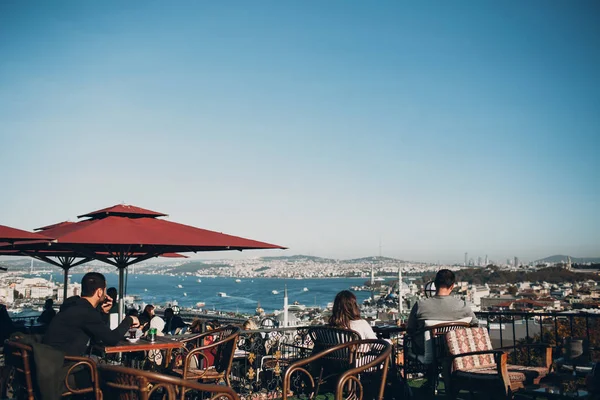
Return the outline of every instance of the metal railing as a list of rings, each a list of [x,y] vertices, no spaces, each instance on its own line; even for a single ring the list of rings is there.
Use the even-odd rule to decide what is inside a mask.
[[[479,320],[480,326],[485,326],[488,330],[494,348],[513,349],[513,356],[516,357],[519,345],[524,343],[537,344],[545,344],[554,348],[554,358],[560,357],[567,338],[583,340],[585,349],[589,352],[591,360],[600,360],[600,314],[596,314],[581,312],[577,313],[569,312],[545,312],[541,313],[523,312],[514,312],[479,312],[475,313]]]
[[[291,362],[310,356],[313,344],[308,334],[308,327],[289,327],[283,328],[261,329],[241,332],[237,345],[237,349],[232,368],[232,386],[241,398],[253,398],[258,394],[265,395],[269,398],[281,397],[284,372]]]

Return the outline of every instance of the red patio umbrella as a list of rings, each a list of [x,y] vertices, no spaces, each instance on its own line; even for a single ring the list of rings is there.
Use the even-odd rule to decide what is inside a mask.
[[[18,229],[9,227],[4,225],[0,225],[0,242],[6,242],[6,246],[7,245],[20,241],[41,241],[46,242],[52,240],[51,238],[41,234],[35,233],[30,232]],[[0,267],[0,270],[7,270],[6,268]]]
[[[54,238],[55,242],[49,244],[39,242],[33,245],[40,249],[51,249],[72,251],[83,257],[99,260],[115,266],[119,269],[120,318],[123,311],[124,277],[124,269],[133,264],[167,253],[234,250],[261,249],[286,249],[281,246],[243,238],[172,222],[162,219],[166,214],[153,211],[130,205],[117,205],[81,215],[77,218],[88,218],[76,223],[60,223],[43,229],[44,235]],[[22,245],[32,250],[32,243]],[[15,248],[21,245],[15,243]]]

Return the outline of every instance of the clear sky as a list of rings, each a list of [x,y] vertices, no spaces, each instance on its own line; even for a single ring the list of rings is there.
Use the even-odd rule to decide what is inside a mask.
[[[171,220],[291,247],[286,253],[273,251],[268,255],[299,254],[347,258],[379,254],[402,259],[445,262],[462,261],[464,253],[500,260],[515,256],[530,260],[551,255],[600,256],[600,3],[596,1],[471,1],[465,2],[249,1],[0,1],[0,224],[27,229],[69,219],[85,212],[123,202],[168,213]],[[265,254],[246,251],[242,256],[251,257]]]

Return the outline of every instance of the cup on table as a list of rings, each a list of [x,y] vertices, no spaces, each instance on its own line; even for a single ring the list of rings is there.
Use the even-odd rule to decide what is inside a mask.
[[[136,339],[137,333],[137,329],[129,329],[128,334],[129,332],[129,338],[132,339]]]

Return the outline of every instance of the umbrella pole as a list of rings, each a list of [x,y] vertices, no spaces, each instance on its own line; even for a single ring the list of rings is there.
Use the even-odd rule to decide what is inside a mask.
[[[124,312],[124,268],[119,267],[119,304],[118,317],[120,323],[123,320]]]
[[[65,269],[64,270],[64,276],[63,295],[63,304],[67,297],[68,274],[68,268],[67,268]]]

